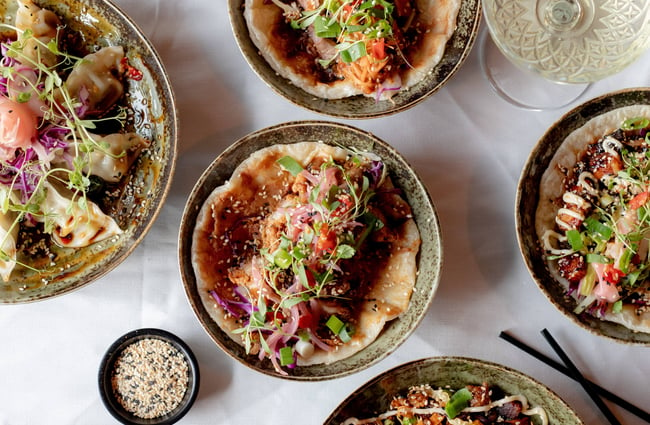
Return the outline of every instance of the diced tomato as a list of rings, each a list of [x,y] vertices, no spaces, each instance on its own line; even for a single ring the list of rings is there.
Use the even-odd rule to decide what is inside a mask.
[[[650,192],[646,191],[636,195],[630,200],[629,204],[628,204],[631,209],[637,209],[644,205],[648,200],[650,197]]]
[[[305,273],[307,280],[307,284],[308,288],[314,288],[316,285],[316,280],[311,270],[307,268],[305,269]]]
[[[302,329],[308,329],[312,328],[313,324],[313,316],[311,313],[307,313],[300,316],[298,322],[298,327]]]
[[[606,264],[603,274],[603,278],[608,282],[615,285],[619,282],[621,278],[625,276],[625,273],[610,264]]]
[[[340,205],[332,212],[332,216],[339,217],[343,215],[347,212],[349,211],[353,204],[353,202],[350,196],[348,195],[343,195],[339,197],[338,197],[337,201],[339,201]]]
[[[323,223],[320,229],[320,234],[316,244],[316,248],[317,252],[325,252],[332,253],[336,246],[337,242],[336,232],[329,230],[328,224]]]
[[[270,310],[266,312],[266,314],[265,318],[267,322],[271,322],[274,320],[279,320],[281,321],[285,319],[285,317],[281,310],[273,311]]]
[[[385,38],[381,38],[376,40],[375,41],[372,45],[371,49],[372,55],[375,59],[380,60],[382,60],[386,58],[385,42]]]

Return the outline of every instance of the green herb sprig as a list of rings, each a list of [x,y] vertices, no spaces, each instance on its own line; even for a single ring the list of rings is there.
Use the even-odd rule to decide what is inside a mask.
[[[36,95],[47,107],[43,112],[42,124],[51,123],[62,129],[68,129],[74,148],[71,168],[55,167],[42,159],[27,161],[16,172],[14,181],[5,188],[10,194],[17,190],[17,176],[25,172],[33,179],[34,187],[30,196],[25,200],[20,200],[15,196],[4,196],[1,208],[2,213],[15,213],[15,218],[10,228],[16,228],[27,214],[44,218],[46,232],[52,231],[53,224],[42,214],[41,205],[45,197],[45,182],[50,180],[60,182],[71,191],[72,198],[66,212],[71,213],[75,211],[75,204],[83,210],[88,211],[88,193],[92,186],[90,154],[97,151],[114,158],[118,158],[126,153],[116,155],[110,152],[108,143],[95,141],[90,132],[102,121],[115,121],[122,127],[127,117],[126,108],[119,107],[116,114],[95,119],[82,118],[77,112],[82,102],[71,95],[60,75],[85,59],[60,51],[58,36],[46,43],[34,37],[31,30],[22,31],[15,27],[7,24],[0,24],[0,29],[13,31],[20,36],[16,40],[6,44],[6,55],[31,68],[37,77],[34,82],[11,66],[0,66],[0,74],[10,82],[19,81],[27,86],[28,90],[18,94],[16,101],[26,102]],[[34,60],[24,51],[28,40],[33,40],[36,46],[52,53],[58,58],[58,62],[51,66],[42,63],[38,57]],[[6,252],[0,251],[0,259],[6,260],[9,256]],[[17,263],[31,270],[37,271],[27,264]],[[8,232],[3,242],[10,236]]]

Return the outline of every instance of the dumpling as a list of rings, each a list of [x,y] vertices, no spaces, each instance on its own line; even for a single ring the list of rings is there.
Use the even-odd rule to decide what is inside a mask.
[[[61,26],[61,22],[58,16],[53,12],[49,10],[41,8],[34,4],[32,0],[17,0],[18,6],[16,17],[16,27],[22,33],[27,30],[31,31],[32,37],[26,38],[23,52],[28,58],[37,63],[42,63],[49,67],[54,66],[57,62],[57,56],[46,47],[49,42],[57,37],[58,31]]]
[[[136,160],[143,149],[149,146],[149,141],[136,133],[116,133],[102,136],[91,134],[91,138],[99,144],[105,144],[109,147],[104,151],[97,149],[90,153],[89,165],[83,171],[92,175],[98,176],[105,181],[113,183],[119,182],[128,172],[132,164]],[[57,158],[52,161],[53,165],[69,168],[65,161],[66,153],[75,149],[75,142],[71,142],[65,151],[59,153]]]
[[[85,56],[82,61],[78,62],[66,80],[66,84],[69,94],[82,103],[82,116],[91,115],[99,115],[110,109],[123,94],[124,89],[121,77],[124,67],[122,63],[124,56],[124,49],[120,46],[110,46],[101,49],[94,53]]]
[[[47,180],[44,184],[46,195],[41,208],[41,215],[34,217],[39,221],[44,222],[46,232],[50,233],[54,242],[63,247],[79,248],[84,247],[120,234],[123,232],[116,222],[109,216],[103,213],[99,207],[90,200],[86,200],[85,208],[79,204],[78,199],[72,200],[72,193],[66,188],[55,185]]]
[[[97,176],[108,182],[118,182],[127,174],[130,167],[137,158],[142,150],[149,145],[149,141],[135,133],[117,133],[104,136],[92,136],[94,140],[100,143],[104,142],[110,146],[107,153],[98,149],[94,150],[91,154],[89,169],[85,171]]]
[[[19,225],[16,223],[17,213],[10,211],[0,212],[0,248],[2,252],[0,256],[0,275],[5,282],[8,282],[11,274],[16,264],[17,251],[16,244],[18,236]],[[9,191],[5,186],[0,186],[0,205],[4,205],[7,197],[11,195]]]

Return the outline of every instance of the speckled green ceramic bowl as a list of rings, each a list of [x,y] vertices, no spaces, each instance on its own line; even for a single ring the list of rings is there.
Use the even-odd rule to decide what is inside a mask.
[[[101,242],[82,249],[53,249],[55,257],[51,263],[45,258],[36,271],[21,267],[15,268],[9,283],[0,283],[0,303],[21,303],[35,301],[61,295],[84,286],[109,272],[124,260],[143,239],[156,217],[169,189],[174,168],[177,148],[177,118],[174,98],[168,77],[158,56],[153,47],[131,20],[109,1],[97,0],[76,1],[72,0],[34,0],[37,5],[48,8],[58,14],[68,27],[82,34],[89,46],[123,45],[130,64],[143,72],[142,81],[129,80],[127,98],[132,114],[129,131],[135,131],[151,141],[151,145],[142,153],[126,179],[126,188],[122,197],[111,206],[114,217],[124,232],[119,237]],[[8,10],[15,6],[15,0],[0,0],[0,17],[5,22],[12,18]]]
[[[527,398],[531,406],[542,406],[548,415],[550,425],[585,425],[574,411],[550,389],[525,374],[504,366],[480,360],[460,357],[435,357],[406,363],[385,372],[374,378],[355,391],[339,405],[325,421],[323,425],[339,425],[349,417],[364,418],[373,417],[387,410],[393,397],[398,394],[403,394],[412,386],[426,384],[436,387],[447,387],[458,389],[468,385],[479,385],[486,382],[490,385],[499,387],[509,394],[521,394]],[[533,416],[533,420],[539,419]]]
[[[373,98],[358,96],[342,99],[330,100],[316,97],[293,85],[286,79],[278,75],[260,54],[251,40],[243,14],[244,0],[228,0],[229,13],[234,34],[241,51],[254,72],[269,86],[276,92],[291,102],[309,110],[331,116],[352,119],[365,119],[386,116],[411,108],[441,88],[460,68],[469,54],[477,36],[481,15],[481,0],[462,0],[457,22],[457,28],[446,46],[444,54],[439,64],[415,86],[394,96],[391,101],[376,102]]]
[[[614,109],[632,105],[650,105],[650,89],[644,88],[618,91],[590,100],[568,112],[549,128],[533,149],[523,169],[518,186],[516,198],[515,211],[516,230],[521,253],[528,269],[536,284],[552,304],[574,323],[594,334],[620,342],[650,345],[650,333],[634,332],[622,325],[600,320],[590,315],[573,313],[577,303],[573,298],[566,295],[564,287],[552,277],[544,259],[540,242],[535,231],[535,215],[538,205],[541,179],[558,148],[568,135],[591,119]]]
[[[438,286],[442,261],[441,235],[436,211],[425,187],[415,172],[400,154],[389,145],[371,134],[347,125],[317,121],[289,122],[258,131],[241,138],[225,151],[210,165],[197,182],[187,202],[183,216],[179,236],[179,254],[180,268],[186,293],[197,317],[211,338],[222,350],[241,363],[255,370],[269,375],[296,380],[323,380],[345,376],[366,368],[387,356],[408,338],[423,318]],[[305,141],[320,141],[375,153],[383,159],[395,185],[402,189],[412,209],[422,240],[418,261],[419,272],[409,307],[399,318],[388,323],[375,341],[363,350],[350,357],[332,364],[297,367],[289,371],[289,377],[277,373],[268,359],[260,361],[257,356],[247,355],[243,347],[231,339],[211,318],[201,301],[191,260],[192,235],[199,210],[212,191],[226,181],[238,165],[255,151],[276,144],[290,144]]]

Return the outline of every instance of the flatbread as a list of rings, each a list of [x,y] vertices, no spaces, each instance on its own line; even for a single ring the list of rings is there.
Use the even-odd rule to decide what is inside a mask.
[[[375,93],[367,93],[348,80],[337,80],[329,82],[320,81],[317,75],[303,63],[297,63],[295,52],[291,52],[278,41],[278,28],[285,25],[282,9],[267,0],[245,0],[244,17],[246,21],[251,39],[261,54],[273,70],[296,86],[317,97],[328,99],[337,99],[360,95],[376,97]],[[447,43],[456,29],[456,22],[462,0],[414,0],[418,11],[415,16],[413,25],[420,23],[424,35],[417,50],[413,49],[407,55],[406,59],[409,65],[385,81],[385,87],[401,87],[401,90],[407,90],[422,80],[441,60]],[[394,92],[387,90],[381,98],[391,97]]]
[[[291,188],[296,178],[278,165],[277,160],[286,156],[292,157],[305,168],[312,164],[318,164],[330,158],[339,163],[349,157],[350,152],[345,149],[316,142],[304,142],[290,145],[275,145],[256,152],[239,165],[228,182],[214,190],[204,203],[198,215],[191,248],[192,262],[197,278],[198,291],[204,306],[214,321],[234,340],[243,345],[242,335],[234,332],[242,327],[242,321],[227,312],[209,292],[216,291],[223,297],[232,297],[233,287],[237,285],[252,288],[251,293],[256,291],[256,270],[261,270],[263,260],[259,253],[233,258],[234,243],[223,240],[234,233],[238,222],[262,215],[266,217],[280,210],[285,199],[292,193]],[[304,365],[334,362],[352,355],[373,342],[381,332],[386,322],[396,318],[407,309],[416,279],[417,267],[416,260],[420,244],[420,235],[407,203],[396,193],[388,176],[381,187],[387,190],[383,198],[370,202],[385,205],[381,208],[407,209],[408,213],[404,218],[394,221],[389,220],[397,238],[384,248],[373,245],[372,250],[389,249],[385,260],[372,264],[374,278],[362,300],[354,300],[358,316],[354,320],[354,331],[351,341],[337,346],[335,350],[327,351],[316,348],[315,353],[307,358],[297,357],[298,365]],[[238,281],[234,283],[227,271],[235,262],[239,262]],[[356,256],[354,265],[348,267],[364,267],[364,262]],[[260,228],[259,233],[272,231],[274,229]]]
[[[615,109],[593,118],[581,127],[570,133],[555,153],[547,169],[542,176],[540,183],[540,197],[535,219],[535,229],[540,242],[547,230],[556,228],[555,219],[559,209],[558,200],[564,194],[564,182],[567,170],[572,170],[583,154],[588,145],[617,130],[626,119],[643,116],[650,117],[650,106],[644,105],[634,105]],[[645,332],[650,332],[650,311],[638,315],[634,306],[624,305],[621,313],[613,313],[608,309],[600,319],[618,323],[634,331]],[[569,282],[561,276],[558,270],[556,261],[547,261],[548,268],[555,279],[569,289]]]

